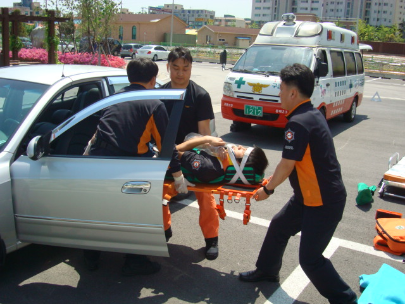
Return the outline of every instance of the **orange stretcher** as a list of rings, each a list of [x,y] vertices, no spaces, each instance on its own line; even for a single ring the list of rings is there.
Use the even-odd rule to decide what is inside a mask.
[[[405,157],[399,160],[399,153],[397,152],[391,156],[388,162],[388,171],[386,171],[381,182],[381,186],[379,192],[380,197],[384,197],[386,195],[401,198],[405,198],[405,196],[397,194],[390,192],[388,187],[391,187],[405,189]]]
[[[251,213],[250,207],[251,205],[251,198],[256,194],[257,190],[268,183],[268,180],[264,179],[262,183],[254,185],[236,184],[204,184],[196,183],[194,187],[190,186],[187,187],[189,191],[200,192],[207,192],[219,195],[219,204],[217,204],[217,209],[219,217],[223,220],[225,220],[226,214],[224,206],[225,198],[229,204],[233,202],[239,203],[242,197],[245,198],[245,208],[243,218],[243,224],[247,225],[250,219]],[[164,187],[164,199],[169,200],[177,194],[173,182],[165,180]]]

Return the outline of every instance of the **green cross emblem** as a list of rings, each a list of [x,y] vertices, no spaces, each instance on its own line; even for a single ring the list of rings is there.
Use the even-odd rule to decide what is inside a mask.
[[[237,88],[240,89],[242,85],[243,85],[247,82],[243,81],[243,77],[241,77],[237,80],[235,80],[235,84],[237,84]]]

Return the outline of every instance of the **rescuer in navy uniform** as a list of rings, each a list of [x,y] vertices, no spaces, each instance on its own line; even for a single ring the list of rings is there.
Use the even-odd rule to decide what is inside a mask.
[[[311,103],[310,98],[314,89],[314,75],[308,67],[300,64],[293,64],[282,69],[280,73],[281,82],[280,91],[281,107],[289,111],[287,116],[288,122],[285,128],[284,146],[281,159],[269,183],[258,190],[255,199],[259,201],[267,198],[274,193],[274,189],[288,177],[294,193],[288,202],[274,217],[271,222],[256,264],[256,270],[240,273],[239,277],[241,281],[250,282],[266,281],[278,282],[284,252],[290,237],[301,231],[301,236],[299,252],[299,261],[303,270],[319,292],[333,304],[357,303],[357,297],[353,290],[344,282],[335,269],[330,261],[323,256],[323,252],[328,245],[343,214],[346,201],[346,191],[342,179],[340,165],[337,159],[332,136],[326,121],[322,114]]]

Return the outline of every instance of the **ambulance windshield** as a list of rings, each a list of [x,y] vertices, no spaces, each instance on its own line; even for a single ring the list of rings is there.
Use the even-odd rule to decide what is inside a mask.
[[[254,45],[247,50],[237,62],[232,70],[236,72],[252,73],[256,74],[273,75],[278,75],[283,67],[296,63],[300,63],[310,67],[314,56],[312,48],[305,47],[287,46],[261,45]]]

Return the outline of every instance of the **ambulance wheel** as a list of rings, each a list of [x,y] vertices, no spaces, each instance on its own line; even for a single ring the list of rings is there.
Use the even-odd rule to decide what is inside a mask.
[[[381,186],[381,188],[379,192],[379,197],[382,198],[384,197],[386,190],[386,188],[384,184]]]
[[[237,121],[233,121],[233,122],[230,127],[230,131],[233,132],[238,132],[248,130],[251,128],[251,124],[250,123],[246,123]]]
[[[319,110],[325,119],[326,119],[326,112],[325,107],[320,108]]]
[[[347,122],[352,122],[354,119],[356,115],[357,101],[357,99],[355,99],[352,103],[351,107],[349,111],[343,114],[344,120]]]

